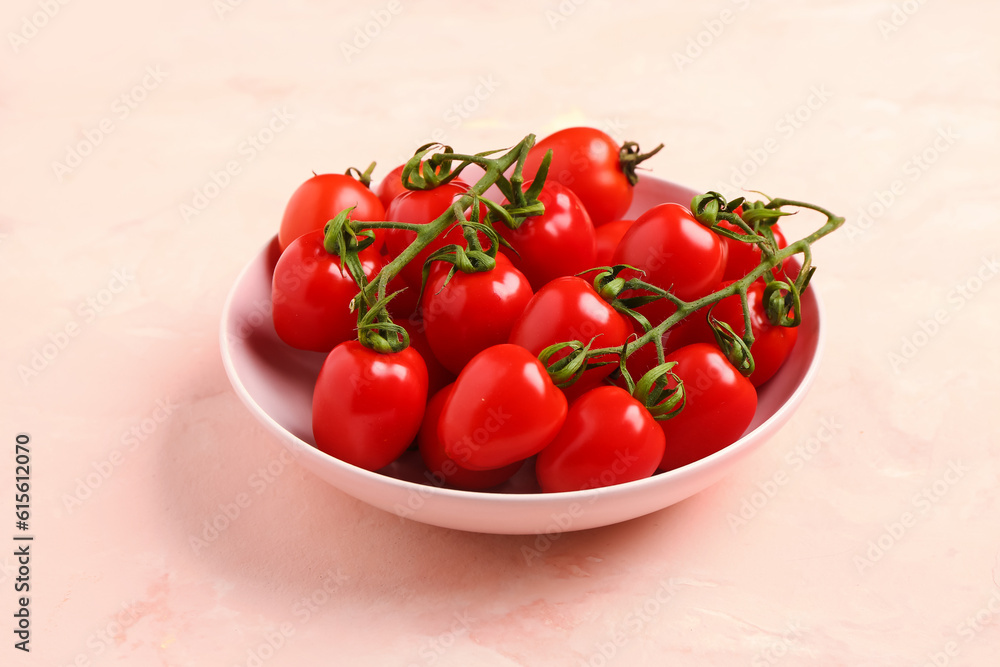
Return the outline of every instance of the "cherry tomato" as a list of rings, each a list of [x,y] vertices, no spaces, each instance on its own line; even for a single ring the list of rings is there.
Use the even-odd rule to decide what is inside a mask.
[[[433,353],[425,335],[423,322],[417,317],[410,319],[393,319],[396,323],[404,327],[409,335],[410,345],[420,354],[426,365],[428,376],[428,397],[432,396],[446,386],[454,382],[456,376],[443,366]]]
[[[419,430],[427,399],[427,369],[419,354],[411,346],[395,354],[381,354],[365,347],[360,342],[352,340],[342,343],[332,350],[323,364],[316,383],[312,404],[313,428],[317,448],[345,462],[373,471],[388,465],[407,449]]]
[[[405,165],[400,165],[387,174],[385,178],[380,182],[376,189],[376,194],[385,209],[388,210],[393,199],[408,190],[403,186],[401,178],[402,172]]]
[[[618,220],[607,223],[596,228],[596,250],[594,266],[608,266],[612,264],[612,260],[615,250],[626,232],[633,224],[635,220]]]
[[[594,225],[598,226],[622,218],[629,208],[633,197],[633,188],[621,167],[619,159],[620,148],[610,136],[598,129],[586,127],[573,127],[556,132],[537,143],[530,151],[523,172],[525,179],[533,178],[546,152],[551,149],[553,153],[546,182],[557,182],[572,189],[583,203]]]
[[[498,233],[510,243],[514,252],[504,247],[500,251],[508,256],[514,265],[526,275],[533,288],[537,290],[554,278],[576,274],[594,266],[596,248],[595,231],[586,210],[578,197],[569,188],[547,180],[537,198],[546,206],[543,215],[526,218],[516,231],[501,224],[494,225]]]
[[[686,403],[682,411],[671,419],[658,422],[666,438],[665,452],[659,468],[666,470],[674,469],[711,455],[736,441],[750,425],[756,409],[757,395],[752,383],[736,370],[717,347],[704,343],[697,343],[680,348],[666,357],[666,361],[677,361],[673,371],[684,382]]]
[[[766,315],[763,300],[765,285],[762,281],[756,281],[747,289],[747,300],[750,311],[751,327],[755,340],[751,350],[755,364],[755,370],[748,378],[757,388],[772,377],[786,360],[797,339],[798,329],[794,327],[773,326]],[[721,300],[712,311],[713,317],[730,325],[738,337],[746,333],[742,307],[738,294]],[[694,323],[688,328],[690,342],[703,342],[715,344],[715,339],[704,313],[699,311],[685,320]],[[721,284],[720,288],[731,284],[730,280]]]
[[[452,391],[454,385],[448,385],[436,393],[429,401],[426,409],[425,416],[418,435],[418,445],[421,456],[434,481],[467,490],[478,490],[487,489],[501,484],[509,479],[521,468],[523,462],[519,461],[498,469],[481,471],[471,470],[462,467],[446,454],[442,443],[437,434],[441,416],[445,403]]]
[[[613,256],[613,264],[626,264],[645,271],[644,280],[663,289],[671,290],[678,298],[687,301],[706,295],[721,281],[726,264],[726,248],[719,236],[695,220],[687,208],[674,202],[654,206],[641,215],[624,235]]]
[[[723,278],[725,280],[738,280],[760,265],[762,254],[758,244],[746,243],[723,237],[723,240],[727,246],[728,258]],[[779,249],[786,247],[787,243],[784,235],[778,225],[774,223],[772,230]],[[722,220],[719,225],[735,232],[744,233],[737,226]]]
[[[591,389],[570,407],[564,424],[555,439],[539,453],[536,463],[536,475],[543,492],[575,491],[609,486],[645,478],[655,473],[663,457],[665,437],[657,422],[641,403],[619,387],[605,386]]]
[[[385,218],[392,221],[425,225],[435,220],[447,210],[453,203],[468,190],[468,186],[460,181],[456,180],[429,190],[415,190],[407,191],[393,199]],[[407,284],[419,291],[422,280],[422,267],[427,258],[435,251],[449,244],[465,244],[461,226],[455,225],[435,239],[404,267],[399,274]],[[396,257],[406,249],[417,237],[416,231],[389,229],[386,233],[386,246],[390,257]]]
[[[273,319],[276,332],[283,341],[298,349],[328,352],[341,342],[354,338],[358,316],[349,309],[350,303],[360,290],[348,270],[342,266],[340,256],[329,254],[323,247],[324,235],[322,231],[313,231],[293,241],[281,255],[274,270],[272,286]],[[367,248],[358,253],[366,276],[370,280],[381,268],[382,258],[371,248]]]
[[[388,173],[385,178],[381,181],[376,189],[376,193],[386,210],[388,210],[393,199],[403,193],[408,191],[402,183],[402,174],[405,164],[398,166]],[[457,179],[460,183],[462,179]]]
[[[340,174],[320,174],[308,179],[295,191],[287,204],[278,234],[279,244],[283,251],[297,238],[309,232],[320,230],[343,209],[354,206],[349,219],[360,221],[380,221],[385,219],[385,209],[377,196],[367,187],[351,176]],[[385,241],[377,229],[374,247],[378,252]]]
[[[461,372],[443,409],[438,434],[449,457],[463,467],[473,470],[486,470],[500,468],[525,459],[541,451],[556,436],[566,418],[567,404],[564,396],[552,382],[541,363],[528,350],[516,345],[502,344],[488,348],[474,357]]]
[[[457,375],[471,358],[488,347],[506,342],[514,323],[532,298],[532,290],[525,276],[513,266],[505,256],[497,254],[495,267],[487,272],[464,273],[458,270],[447,282],[450,265],[438,262],[432,269],[424,294],[421,309],[427,340],[435,355],[445,368]]]
[[[587,281],[575,276],[557,278],[545,285],[529,302],[510,333],[509,342],[523,347],[536,356],[549,345],[566,341],[579,340],[585,343],[596,337],[594,347],[620,347],[632,332],[632,327],[626,319],[598,295]],[[564,390],[571,399],[596,386],[616,368],[614,363],[587,370],[573,385]],[[596,361],[618,361],[613,354],[596,358]],[[567,355],[569,351],[556,353],[551,360],[557,360]]]

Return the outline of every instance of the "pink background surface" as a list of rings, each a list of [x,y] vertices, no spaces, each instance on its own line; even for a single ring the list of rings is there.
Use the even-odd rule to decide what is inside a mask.
[[[993,664],[1000,649],[1000,514],[997,397],[997,247],[999,47],[985,28],[1000,19],[996,3],[715,1],[710,3],[510,2],[487,9],[464,3],[73,2],[10,0],[0,14],[6,42],[0,56],[0,271],[4,275],[3,504],[13,530],[13,436],[32,434],[32,653],[13,650],[14,546],[0,548],[1,665],[550,665]],[[675,507],[617,526],[548,538],[474,535],[409,522],[355,501],[290,462],[239,402],[223,373],[217,341],[222,301],[241,268],[275,231],[287,197],[308,174],[379,162],[381,175],[431,136],[478,151],[582,122],[606,128],[617,138],[668,146],[649,166],[662,178],[734,194],[741,185],[822,204],[849,217],[847,228],[815,248],[830,335],[818,383],[786,428],[720,483]],[[349,58],[343,50],[368,23],[374,36]],[[240,514],[215,536],[204,528],[226,510]],[[245,143],[269,125],[276,130],[258,150]]]

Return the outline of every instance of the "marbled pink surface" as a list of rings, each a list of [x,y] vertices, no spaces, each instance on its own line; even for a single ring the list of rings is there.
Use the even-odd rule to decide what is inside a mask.
[[[989,28],[1000,19],[996,3],[714,1],[710,3],[511,2],[490,6],[456,2],[269,3],[234,0],[161,2],[9,0],[0,14],[5,36],[0,83],[0,267],[4,279],[3,478],[0,584],[3,665],[749,665],[992,665],[1000,651],[1000,463],[996,345],[998,149],[1000,48]],[[786,428],[718,485],[669,509],[614,527],[545,538],[462,534],[407,521],[357,502],[292,463],[236,399],[223,373],[217,341],[221,303],[238,272],[277,227],[286,198],[311,171],[338,171],[376,159],[382,174],[431,137],[473,150],[509,145],[525,134],[584,123],[604,127],[618,138],[668,146],[649,166],[663,178],[733,193],[741,186],[824,204],[849,217],[847,228],[815,248],[831,337],[817,384]],[[21,431],[32,436],[31,654],[14,650],[14,436]],[[206,523],[239,510],[225,531],[205,534]],[[374,37],[347,50],[367,23]]]

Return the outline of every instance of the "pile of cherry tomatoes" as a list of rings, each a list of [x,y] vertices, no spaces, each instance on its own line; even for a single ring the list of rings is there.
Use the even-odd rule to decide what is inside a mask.
[[[501,485],[530,460],[542,492],[574,491],[633,481],[698,460],[736,441],[752,421],[757,403],[756,388],[775,375],[796,342],[797,294],[807,286],[806,266],[775,254],[787,245],[777,222],[778,206],[726,201],[714,193],[695,208],[672,203],[657,205],[633,219],[622,219],[632,203],[636,164],[646,158],[632,142],[620,147],[599,129],[571,127],[536,143],[530,135],[502,158],[490,152],[465,157],[445,147],[419,149],[414,159],[390,172],[373,192],[366,173],[316,175],[300,185],[287,205],[278,236],[282,252],[273,275],[273,322],[279,338],[295,348],[327,353],[313,393],[313,431],[317,448],[346,462],[376,472],[416,443],[432,482],[475,491]],[[477,164],[484,176],[473,182],[455,165]]]

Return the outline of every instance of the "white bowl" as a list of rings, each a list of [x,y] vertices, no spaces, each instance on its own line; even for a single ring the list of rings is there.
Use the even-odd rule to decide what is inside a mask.
[[[803,318],[795,348],[781,370],[759,390],[756,416],[747,431],[737,442],[710,456],[686,466],[642,480],[594,490],[546,494],[539,492],[529,463],[508,483],[490,492],[473,492],[441,488],[425,477],[417,452],[410,452],[381,472],[371,472],[345,463],[315,448],[311,427],[311,403],[314,383],[325,355],[292,349],[277,338],[270,315],[271,275],[278,253],[275,238],[242,270],[225,304],[221,325],[221,351],[226,371],[236,392],[249,409],[306,468],[344,492],[378,508],[428,524],[469,531],[502,534],[537,534],[579,530],[613,524],[651,513],[681,501],[712,484],[780,429],[803,399],[816,374],[822,341],[821,310],[814,282],[801,298]],[[696,191],[645,175],[637,186],[630,215],[634,217],[655,204],[666,202],[689,204]]]

